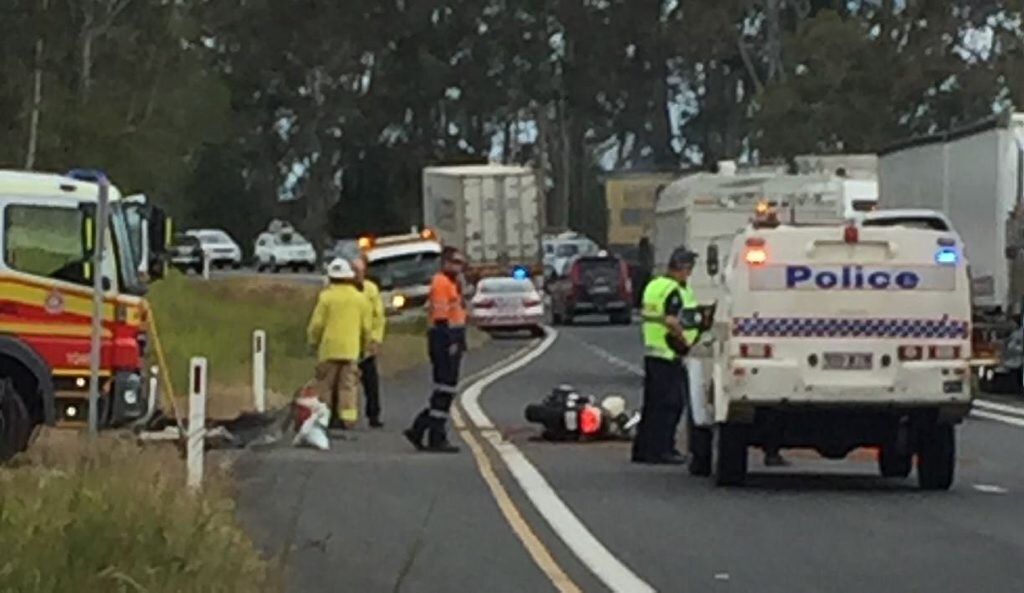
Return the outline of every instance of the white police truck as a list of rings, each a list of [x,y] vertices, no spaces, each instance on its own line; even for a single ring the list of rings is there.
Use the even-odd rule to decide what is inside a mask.
[[[859,447],[877,448],[879,471],[883,477],[908,477],[916,456],[919,487],[943,491],[952,485],[955,462],[955,426],[968,414],[972,401],[969,365],[971,350],[971,307],[968,278],[961,243],[955,233],[928,229],[845,226],[789,226],[757,221],[734,239],[722,270],[709,258],[709,275],[718,279],[723,289],[703,366],[701,388],[691,389],[691,412],[688,417],[692,475],[712,475],[718,485],[741,485],[747,474],[748,447],[813,449],[828,459],[842,459]]]

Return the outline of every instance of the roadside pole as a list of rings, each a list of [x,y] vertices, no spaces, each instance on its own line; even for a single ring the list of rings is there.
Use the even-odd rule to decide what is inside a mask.
[[[198,357],[193,357],[190,362],[190,381],[189,418],[187,436],[187,487],[195,491],[201,488],[204,470],[205,424],[207,384],[208,380],[207,373],[208,367],[206,358]]]
[[[253,391],[255,411],[263,414],[266,410],[266,362],[267,358],[266,351],[266,332],[262,330],[256,330],[253,334],[253,361],[252,365],[253,379]]]
[[[148,394],[149,394],[147,406],[146,418],[151,420],[155,412],[159,398],[159,374],[160,368],[156,364],[150,367],[150,373]]]
[[[98,434],[98,407],[100,395],[100,388],[101,338],[104,300],[103,269],[109,193],[109,182],[103,174],[98,179],[99,190],[97,211],[93,227],[93,238],[92,242],[94,251],[92,264],[93,287],[92,318],[90,352],[90,374],[88,420],[89,433]]]
[[[204,280],[210,280],[210,258],[204,251],[203,255],[202,274]]]

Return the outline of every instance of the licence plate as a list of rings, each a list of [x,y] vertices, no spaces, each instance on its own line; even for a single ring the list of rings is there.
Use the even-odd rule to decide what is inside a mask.
[[[872,355],[869,353],[824,353],[824,368],[827,370],[870,370],[872,367]]]
[[[598,286],[593,288],[590,292],[593,294],[611,294],[611,288],[606,286]]]

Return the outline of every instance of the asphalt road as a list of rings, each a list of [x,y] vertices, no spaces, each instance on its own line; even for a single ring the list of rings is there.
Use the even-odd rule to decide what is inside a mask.
[[[619,392],[635,405],[639,403],[641,353],[637,327],[580,326],[562,329],[545,353],[478,392],[480,410],[492,421],[494,430],[463,430],[458,434],[487,453],[483,461],[466,449],[456,457],[412,453],[397,433],[425,397],[426,375],[422,370],[390,383],[385,392],[387,430],[381,433],[359,432],[355,441],[339,442],[329,454],[283,449],[247,456],[241,467],[243,516],[270,554],[295,547],[287,560],[293,591],[593,591],[622,590],[779,593],[1024,591],[1024,456],[1024,400],[1008,398],[987,405],[988,418],[972,418],[959,429],[958,480],[950,492],[921,493],[913,480],[881,480],[873,458],[861,452],[842,462],[824,461],[801,451],[790,452],[791,467],[767,470],[752,450],[752,479],[744,489],[718,489],[678,468],[637,467],[628,463],[628,444],[555,445],[531,440],[536,431],[523,420],[523,408],[561,382],[600,396]],[[467,374],[483,369],[535,342],[499,340],[469,358]],[[493,467],[497,488],[486,481],[487,467]]]

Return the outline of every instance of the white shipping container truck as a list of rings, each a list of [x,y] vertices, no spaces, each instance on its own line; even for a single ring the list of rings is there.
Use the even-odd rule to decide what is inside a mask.
[[[1022,237],[1012,216],[1024,203],[1024,113],[1008,113],[976,125],[909,140],[889,147],[879,153],[880,207],[885,208],[923,208],[944,212],[963,239],[965,255],[969,262],[975,314],[974,362],[986,380],[1011,372],[1020,373],[1020,353],[1008,352],[1006,346],[1018,322],[1013,318],[1021,312],[1022,297],[1020,279],[1011,274],[1020,255]]]
[[[457,247],[465,253],[469,261],[466,277],[472,283],[482,277],[509,274],[514,266],[525,266],[532,277],[540,279],[543,273],[541,239],[543,224],[543,206],[536,172],[532,168],[491,164],[481,165],[426,167],[423,172],[423,209],[425,227],[434,229],[443,244]]]

